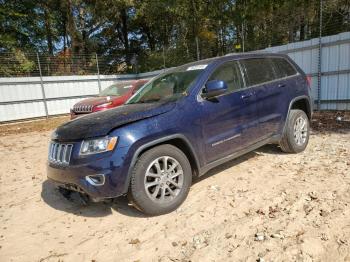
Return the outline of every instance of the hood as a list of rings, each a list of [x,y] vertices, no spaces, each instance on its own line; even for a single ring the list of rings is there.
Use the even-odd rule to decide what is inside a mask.
[[[121,97],[109,96],[104,96],[102,97],[93,97],[85,99],[75,104],[75,106],[89,105],[94,106],[103,104],[111,101]]]
[[[52,136],[52,139],[60,141],[72,141],[95,137],[105,136],[113,129],[126,124],[165,113],[171,110],[175,107],[176,102],[169,102],[167,103],[157,103],[135,104],[126,105],[112,109],[87,115],[68,122],[58,127],[54,132]]]

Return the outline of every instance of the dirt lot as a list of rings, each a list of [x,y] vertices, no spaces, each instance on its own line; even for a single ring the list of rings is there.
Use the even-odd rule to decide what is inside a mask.
[[[0,261],[257,261],[302,261],[350,261],[350,129],[325,125],[315,122],[310,144],[305,152],[297,155],[282,154],[276,146],[266,146],[211,171],[202,179],[193,185],[186,201],[178,210],[170,214],[157,217],[146,217],[128,205],[125,198],[119,198],[113,203],[103,203],[84,206],[76,199],[71,202],[61,197],[51,184],[46,181],[45,166],[50,130],[54,125],[37,130],[25,127],[23,132],[15,126],[1,128],[0,147]]]

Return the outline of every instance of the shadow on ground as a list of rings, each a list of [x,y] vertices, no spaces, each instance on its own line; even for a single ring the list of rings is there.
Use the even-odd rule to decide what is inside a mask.
[[[114,211],[126,216],[143,218],[148,217],[129,204],[126,196],[122,196],[107,202],[102,202],[96,203],[90,202],[87,204],[83,202],[78,193],[73,193],[68,200],[59,192],[54,183],[46,179],[42,185],[42,189],[41,196],[45,203],[55,209],[81,216],[88,217],[102,217],[110,215]],[[230,168],[257,156],[261,153],[270,154],[283,154],[279,148],[275,145],[267,145],[221,165],[210,170],[204,175],[194,180],[193,183],[198,183],[225,170]]]
[[[128,204],[127,196],[122,196],[112,200],[104,202],[92,203],[94,202],[84,203],[78,193],[73,192],[69,199],[65,198],[58,190],[55,185],[55,184],[48,180],[46,180],[42,185],[42,189],[41,196],[44,202],[50,206],[55,209],[74,214],[79,216],[90,217],[102,217],[106,216],[111,215],[113,210],[123,215],[134,217],[146,217],[142,213]]]
[[[193,182],[193,184],[198,183],[225,170],[240,164],[241,163],[246,161],[259,155],[254,151],[227,162],[216,167],[210,170],[202,176],[198,178],[196,178]]]

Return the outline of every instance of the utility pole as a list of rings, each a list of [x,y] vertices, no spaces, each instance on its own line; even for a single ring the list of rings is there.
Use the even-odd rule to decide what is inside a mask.
[[[41,66],[39,55],[40,54],[36,53],[37,57],[38,67],[40,75],[40,79],[41,89],[44,105],[45,113],[47,119],[48,117],[48,109],[46,97],[44,85],[43,80]]]
[[[243,2],[244,7],[243,5],[244,11],[243,15],[242,28],[242,50],[244,54],[245,50],[245,26],[246,10],[246,1]]]
[[[243,20],[242,27],[242,50],[244,54],[245,51],[245,31],[244,22]]]
[[[100,75],[99,66],[97,52],[95,55],[96,60],[97,72],[98,80],[99,94],[101,91],[101,84]]]
[[[317,108],[319,111],[321,108],[321,91],[322,65],[322,29],[323,11],[323,0],[320,0],[320,4],[319,23],[319,36],[318,61],[318,80],[317,85],[318,83],[317,89],[318,93]]]
[[[166,65],[165,52],[165,48],[163,44],[163,67],[164,71],[166,69]]]
[[[196,47],[197,61],[200,60],[199,44],[198,37],[198,36],[196,36],[195,39],[196,43]]]

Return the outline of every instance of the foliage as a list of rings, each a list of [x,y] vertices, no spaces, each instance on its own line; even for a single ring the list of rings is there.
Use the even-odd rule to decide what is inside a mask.
[[[21,50],[17,49],[12,49],[10,55],[4,56],[2,58],[0,64],[0,75],[2,76],[27,75],[34,70],[36,66],[34,62],[28,59],[28,58]]]
[[[27,52],[47,53],[52,57],[51,61],[56,61],[62,53],[67,54],[72,65],[82,64],[86,66],[94,62],[90,58],[84,55],[98,53],[104,63],[102,70],[110,73],[119,72],[147,71],[176,65],[186,62],[233,52],[250,51],[301,40],[310,39],[319,35],[319,12],[320,0],[175,0],[64,0],[60,1],[50,0],[0,0],[0,55],[16,50],[23,55]],[[350,0],[324,0],[324,15],[322,31],[325,36],[350,30]],[[17,58],[21,70],[27,71],[32,66],[25,62],[27,58],[23,60]],[[67,68],[65,63],[54,70],[64,70],[57,73],[63,73]],[[71,67],[78,72],[85,73],[84,68]],[[236,50],[235,46],[242,47]]]

